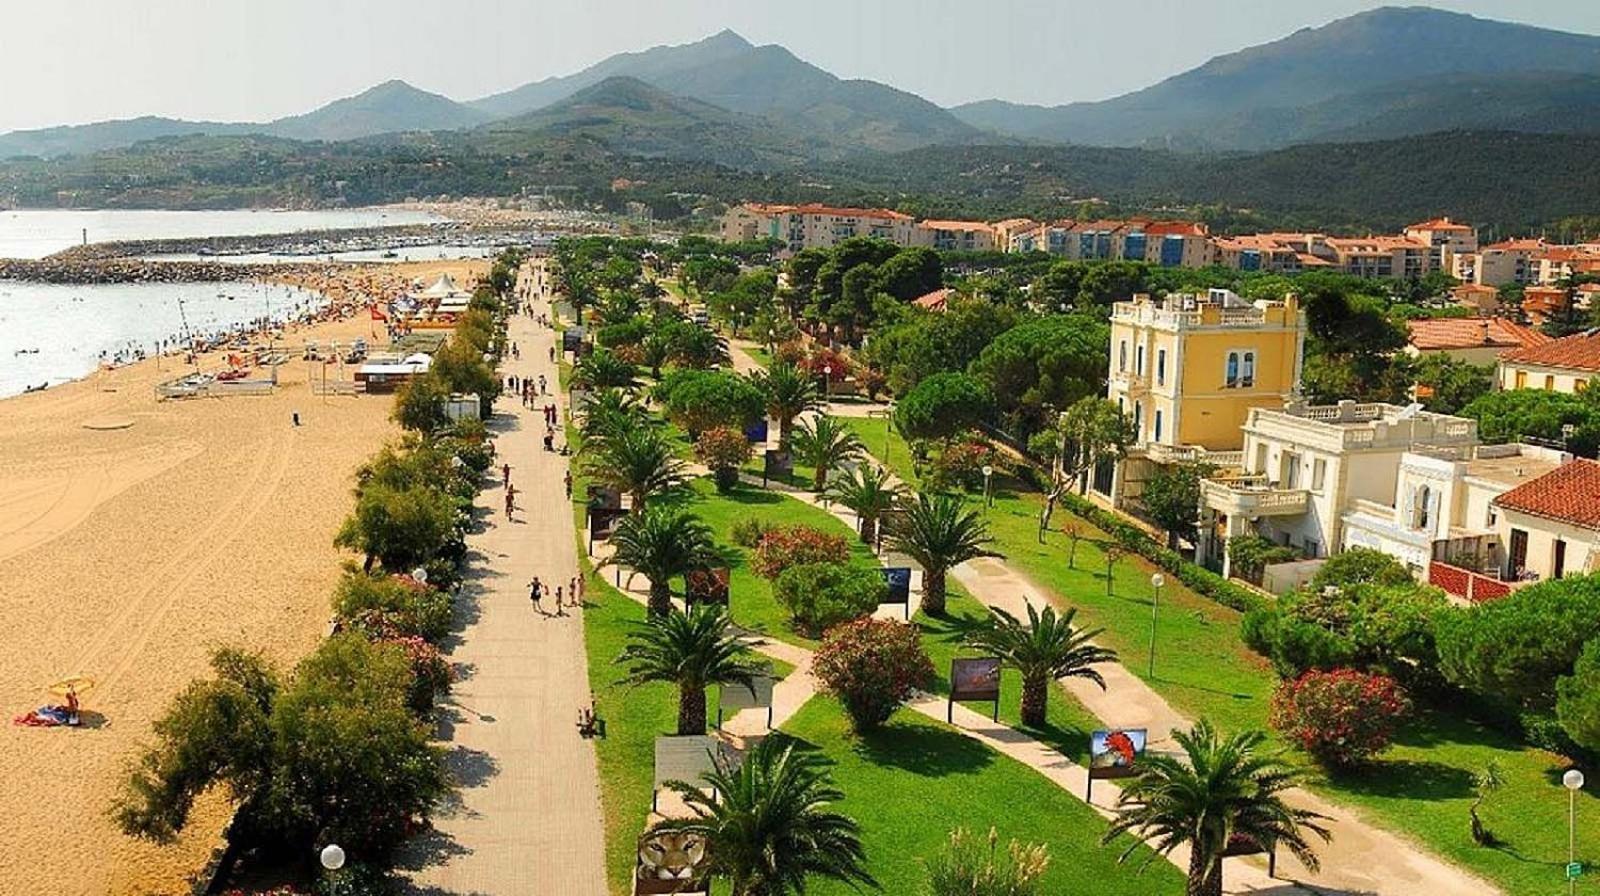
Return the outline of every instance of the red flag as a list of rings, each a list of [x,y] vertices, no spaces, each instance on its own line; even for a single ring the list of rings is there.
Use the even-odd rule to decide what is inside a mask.
[[[372,319],[378,321],[387,321],[388,319],[387,315],[382,311],[378,307],[375,303],[369,305],[369,309]]]

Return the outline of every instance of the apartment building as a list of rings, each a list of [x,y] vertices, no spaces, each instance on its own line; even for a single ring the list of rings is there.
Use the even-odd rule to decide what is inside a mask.
[[[1493,286],[1520,285],[1537,282],[1538,264],[1534,259],[1546,250],[1547,244],[1541,239],[1518,239],[1503,241],[1484,246],[1478,252],[1453,254],[1451,266],[1445,269],[1454,277],[1465,283]]]
[[[1496,382],[1500,389],[1535,389],[1568,393],[1583,391],[1600,371],[1600,330],[1591,330],[1511,351],[1500,355]]]
[[[1033,249],[1034,236],[1043,224],[1028,218],[1012,218],[997,222],[992,225],[996,249],[1000,251],[1015,253],[1022,253],[1041,250]]]
[[[787,205],[747,203],[731,207],[720,221],[721,240],[733,242],[770,238],[784,242],[789,253],[809,248],[829,248],[846,239],[859,236],[881,238],[904,246],[919,245],[915,220],[910,216],[890,210],[823,206],[819,204]]]
[[[1162,466],[1199,460],[1222,466],[1238,466],[1242,424],[1253,408],[1282,406],[1291,396],[1302,369],[1306,319],[1293,296],[1281,302],[1247,302],[1228,290],[1214,289],[1203,295],[1172,295],[1158,299],[1142,294],[1113,306],[1107,395],[1134,423],[1137,436],[1126,461],[1093,471],[1090,484],[1095,492],[1115,506],[1140,496],[1144,482]]]
[[[1227,541],[1251,533],[1297,549],[1307,558],[1319,558],[1338,551],[1345,543],[1345,515],[1356,508],[1358,500],[1386,506],[1395,496],[1401,457],[1424,446],[1434,449],[1464,449],[1477,445],[1477,421],[1422,411],[1419,405],[1358,404],[1347,400],[1331,406],[1311,406],[1295,400],[1281,408],[1252,407],[1243,426],[1242,468],[1203,481],[1197,556],[1209,564],[1228,572]]]
[[[1212,239],[1211,263],[1237,270],[1292,274],[1307,270],[1332,268],[1332,262],[1311,251],[1322,235],[1313,234],[1269,233]]]
[[[1475,229],[1468,225],[1452,221],[1448,216],[1408,225],[1401,233],[1404,237],[1426,244],[1431,248],[1431,265],[1433,270],[1449,270],[1455,255],[1473,253],[1478,250],[1478,241]]]
[[[941,251],[994,251],[998,248],[1004,249],[1004,244],[997,244],[996,227],[983,222],[948,220],[926,220],[917,224],[913,232],[914,245],[928,246]]]
[[[1335,269],[1351,275],[1371,278],[1419,279],[1433,270],[1433,248],[1424,242],[1406,237],[1382,236],[1371,236],[1363,238],[1326,237],[1320,245],[1326,249],[1320,254],[1332,261]]]

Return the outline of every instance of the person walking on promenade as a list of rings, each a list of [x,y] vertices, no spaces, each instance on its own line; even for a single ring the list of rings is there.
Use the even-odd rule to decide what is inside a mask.
[[[549,349],[549,359],[552,364],[556,361],[556,349],[553,344]]]
[[[508,520],[512,518],[515,507],[515,499],[516,491],[514,486],[508,485],[506,489],[505,500],[506,515]]]
[[[511,483],[511,467],[509,463],[505,463],[502,468],[503,478],[503,487],[509,487]]]
[[[569,499],[572,497],[573,479],[570,469],[568,469],[564,475],[564,485],[566,497]]]
[[[529,585],[529,595],[530,601],[534,609],[542,615],[547,615],[543,609],[541,602],[543,591],[543,584],[536,575]]]
[[[579,584],[580,580],[578,576],[574,576],[570,579],[568,591],[570,598],[572,608],[581,608],[581,603],[579,595]]]
[[[556,603],[557,610],[555,615],[560,616],[566,616],[564,609],[564,603],[563,590],[561,585],[557,585],[555,589]]]
[[[540,374],[538,377],[538,387],[540,395],[548,395],[547,380],[545,374]]]

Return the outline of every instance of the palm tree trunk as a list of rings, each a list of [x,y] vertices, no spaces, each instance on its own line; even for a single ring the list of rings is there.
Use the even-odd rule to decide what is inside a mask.
[[[1049,676],[1045,673],[1025,675],[1023,682],[1021,701],[1021,719],[1024,726],[1042,729],[1046,722]]]
[[[653,579],[651,582],[647,607],[649,615],[654,617],[669,615],[672,609],[670,587],[666,581],[657,582]]]
[[[924,590],[922,602],[922,611],[931,616],[942,617],[946,612],[946,571],[942,569],[927,569],[924,574]]]
[[[1209,858],[1202,855],[1202,851],[1191,845],[1191,853],[1187,878],[1186,891],[1187,896],[1222,896],[1221,859]]]
[[[863,543],[870,545],[874,543],[876,537],[877,521],[876,516],[861,516],[859,530],[860,538]]]
[[[813,491],[821,493],[826,486],[826,478],[828,471],[828,467],[824,464],[816,467],[813,480]]]
[[[779,450],[787,450],[789,446],[791,434],[794,422],[792,417],[779,416]]]
[[[705,735],[707,721],[707,701],[705,688],[683,684],[679,684],[678,735]]]

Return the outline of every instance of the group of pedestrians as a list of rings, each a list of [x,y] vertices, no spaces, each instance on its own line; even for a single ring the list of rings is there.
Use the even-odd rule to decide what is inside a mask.
[[[506,377],[507,391],[519,395],[522,406],[528,408],[535,406],[536,399],[540,396],[548,396],[550,393],[548,389],[548,381],[545,375],[541,374],[535,378],[526,377],[520,378],[513,375]]]
[[[554,585],[554,593],[556,612],[553,614],[546,612],[543,606],[543,600],[549,593],[549,587],[536,575],[528,586],[530,603],[535,611],[544,616],[566,616],[565,608],[581,609],[583,600],[583,579],[578,576],[571,577],[564,589],[561,584]]]

